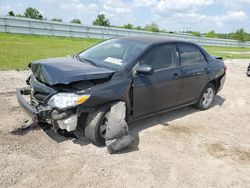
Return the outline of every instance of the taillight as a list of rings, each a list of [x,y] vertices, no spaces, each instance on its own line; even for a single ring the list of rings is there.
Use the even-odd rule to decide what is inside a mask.
[[[226,72],[227,71],[227,67],[224,63],[224,71]]]

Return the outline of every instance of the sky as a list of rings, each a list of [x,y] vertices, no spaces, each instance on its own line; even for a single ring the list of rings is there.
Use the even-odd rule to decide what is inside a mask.
[[[121,26],[125,24],[130,23],[136,26],[144,26],[152,21],[157,23],[161,29],[165,29],[167,31],[198,31],[204,33],[213,30],[219,33],[226,33],[233,32],[237,29],[242,27],[245,31],[250,32],[250,0],[32,0],[0,0],[0,15],[6,15],[11,9],[17,14],[23,14],[25,8],[30,7],[38,9],[46,19],[61,18],[66,22],[78,17],[83,24],[91,24],[98,14],[104,13],[110,21],[111,25]]]

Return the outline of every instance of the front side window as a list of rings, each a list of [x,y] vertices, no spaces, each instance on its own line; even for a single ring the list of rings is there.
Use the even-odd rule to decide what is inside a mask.
[[[205,57],[204,56],[198,48],[192,45],[186,44],[179,44],[178,46],[180,53],[181,65],[183,66],[187,65],[202,64],[206,63]]]
[[[79,59],[82,60],[87,60],[92,62],[97,66],[109,68],[118,70],[134,60],[148,47],[148,44],[141,42],[123,39],[110,39],[99,44],[86,50],[79,54]]]
[[[143,64],[151,65],[156,70],[167,68],[175,67],[177,58],[176,57],[176,50],[175,45],[169,44],[165,45],[161,45],[154,48],[140,61],[140,65]]]

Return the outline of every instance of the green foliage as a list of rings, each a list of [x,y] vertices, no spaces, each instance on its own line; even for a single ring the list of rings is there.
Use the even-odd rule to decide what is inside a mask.
[[[142,27],[140,26],[135,27],[134,29],[138,30],[142,30]]]
[[[220,38],[227,39],[234,39],[238,40],[238,38],[239,34],[233,33],[220,33],[222,34],[218,34],[219,39]],[[244,37],[245,41],[250,41],[250,34],[248,33],[244,33]],[[235,34],[236,35],[236,39],[235,36]]]
[[[242,42],[246,41],[246,33],[243,28],[237,30],[236,31],[233,36],[234,39]]]
[[[95,39],[74,38],[62,37],[43,36],[33,35],[26,35],[16,34],[0,33],[0,52],[1,56],[0,61],[0,70],[7,70],[14,69],[18,70],[23,69],[27,69],[27,65],[32,61],[40,59],[70,55],[81,51],[103,40]],[[226,59],[239,58],[243,58],[250,59],[250,55],[245,53],[239,54],[235,54],[230,52],[249,52],[250,48],[223,47],[219,47],[205,46],[205,47],[212,55],[221,56]]]
[[[217,34],[218,38],[227,39],[233,39],[233,37],[234,33],[219,33]]]
[[[62,22],[62,19],[60,18],[55,18],[51,19],[51,21]]]
[[[15,16],[14,12],[12,10],[8,12],[8,16]]]
[[[26,8],[26,9],[24,13],[24,17],[28,17],[29,18],[42,20],[43,18],[43,17],[37,9],[30,7]]]
[[[35,60],[43,59],[53,57],[60,57],[74,54],[83,50],[101,41],[100,39],[96,39],[76,38],[47,36],[31,35],[12,34],[4,33],[0,33],[0,52],[1,56],[0,61],[0,70],[7,70],[14,69],[18,70],[23,69],[27,69],[27,65],[31,62]]]
[[[201,37],[201,33],[199,32],[193,32],[191,33],[193,36],[200,37]]]
[[[81,23],[80,19],[76,18],[71,21],[70,22],[70,23],[81,24]]]
[[[17,14],[14,16],[19,17],[25,17],[21,14]]]
[[[109,27],[110,26],[110,22],[109,19],[106,18],[105,14],[98,14],[97,18],[93,21],[93,25],[104,26]]]
[[[217,36],[217,35],[213,29],[212,31],[211,31],[207,33],[206,33],[205,37],[212,38],[216,38]]]
[[[146,25],[144,28],[144,30],[154,32],[159,32],[159,28],[157,24],[155,22],[151,22],[151,23]]]
[[[125,29],[133,29],[133,25],[129,23],[123,26]]]
[[[250,51],[250,48],[231,47],[223,47],[217,46],[219,47],[211,46],[203,46],[203,48],[207,50],[210,54],[214,56],[219,56],[224,58],[222,59],[250,59],[250,54],[247,53],[245,53]],[[235,53],[236,52],[238,53]]]

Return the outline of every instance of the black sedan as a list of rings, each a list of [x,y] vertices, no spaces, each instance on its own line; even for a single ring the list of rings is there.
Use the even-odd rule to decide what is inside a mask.
[[[27,80],[28,87],[17,89],[17,97],[20,105],[38,122],[48,122],[56,129],[62,129],[75,133],[80,126],[87,136],[94,144],[104,144],[105,142],[107,120],[112,104],[122,101],[126,107],[125,121],[128,122],[161,112],[192,105],[201,110],[205,110],[210,107],[216,94],[220,91],[225,81],[226,67],[220,58],[215,58],[210,55],[202,48],[194,43],[181,41],[171,40],[160,37],[135,37],[124,37],[111,39],[98,44],[82,52],[71,57],[55,58],[32,62],[29,66],[32,73]],[[26,101],[22,95],[30,95],[30,102]]]

